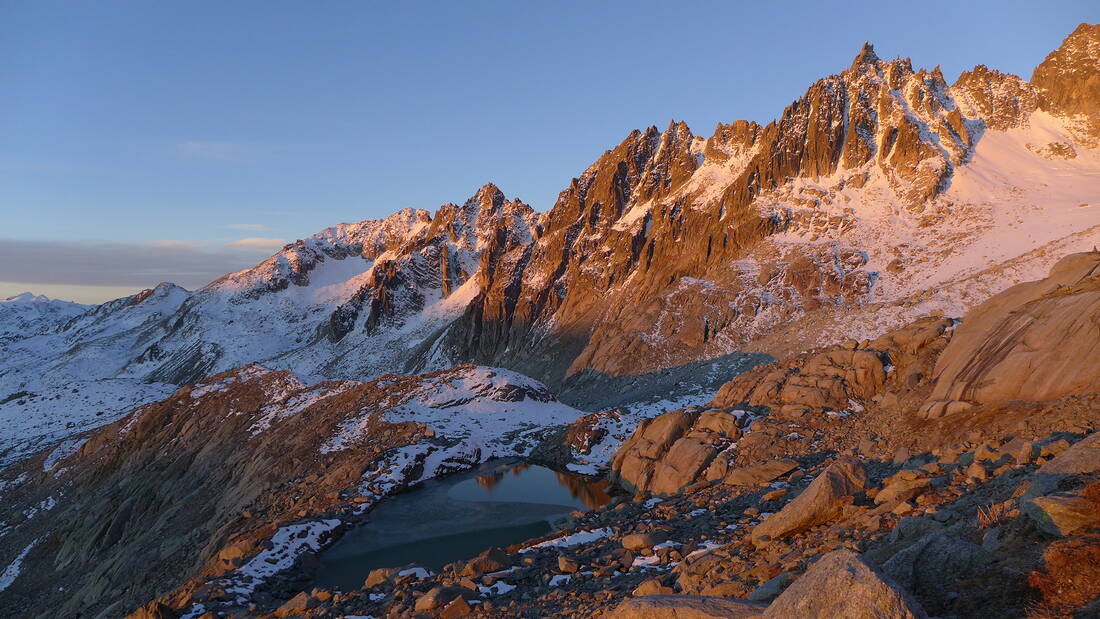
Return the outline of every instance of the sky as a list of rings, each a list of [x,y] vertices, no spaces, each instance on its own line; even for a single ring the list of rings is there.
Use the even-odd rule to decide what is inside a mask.
[[[1025,77],[1080,21],[1100,21],[1096,0],[1032,2],[756,2],[454,2],[104,1],[0,1],[0,236],[0,299],[26,290],[81,302],[100,302],[169,280],[191,289],[258,262],[282,245],[340,222],[380,218],[407,206],[432,210],[447,202],[461,203],[487,181],[545,211],[572,178],[634,129],[684,119],[696,134],[709,136],[716,123],[744,119],[768,122],[817,79],[846,68],[867,39],[881,57],[911,56],[915,67],[941,66],[948,80],[979,63]]]

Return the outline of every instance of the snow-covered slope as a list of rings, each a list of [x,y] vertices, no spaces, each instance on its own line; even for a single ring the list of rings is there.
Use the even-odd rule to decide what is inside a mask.
[[[0,466],[66,437],[110,422],[139,405],[163,397],[176,389],[175,385],[118,377],[128,360],[161,333],[160,327],[166,317],[176,312],[189,293],[175,284],[163,283],[154,288],[89,309],[52,329],[34,336],[0,344],[0,420]]]
[[[843,318],[818,328],[803,345],[831,344],[847,337],[869,339],[918,317],[935,313],[959,317],[978,303],[1016,283],[1042,278],[1060,257],[1100,246],[1100,151],[1077,145],[1071,158],[1051,154],[1061,145],[1072,145],[1073,122],[1035,110],[1017,126],[1003,131],[985,131],[966,164],[956,171],[943,195],[916,213],[897,200],[881,178],[874,177],[860,189],[844,188],[841,175],[813,180],[801,179],[757,202],[763,213],[790,221],[783,233],[772,236],[753,251],[744,268],[751,270],[789,251],[859,251],[866,259],[860,267],[876,275],[865,307],[847,309]]]
[[[418,353],[417,348],[461,313],[481,288],[476,272],[482,260],[491,261],[503,253],[531,243],[536,214],[519,200],[508,202],[497,188],[488,184],[462,205],[446,204],[433,216],[425,211],[404,210],[384,220],[341,225],[289,246],[257,267],[223,277],[193,294],[163,326],[163,335],[127,365],[123,375],[182,383],[259,360],[273,367],[311,375],[369,378],[386,372],[439,369],[453,365],[449,360]]]

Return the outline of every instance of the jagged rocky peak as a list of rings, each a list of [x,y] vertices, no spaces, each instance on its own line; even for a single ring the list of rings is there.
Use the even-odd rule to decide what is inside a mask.
[[[663,198],[689,178],[697,168],[699,162],[692,152],[695,137],[685,122],[672,120],[665,131],[660,134],[655,151],[643,170],[642,180],[635,189],[633,201],[638,202]]]
[[[491,182],[485,184],[461,206],[446,204],[437,211],[427,235],[428,239],[443,234],[448,241],[468,250],[483,250],[501,242],[510,246],[529,241],[536,235],[538,214],[518,198],[509,201],[498,187]]]
[[[866,64],[875,65],[881,60],[876,53],[872,44],[865,41],[860,51],[855,58],[851,66],[851,69],[856,69],[861,66]]]
[[[353,223],[342,223],[324,230],[310,237],[290,243],[266,260],[255,267],[227,275],[208,285],[202,292],[207,293],[229,292],[243,298],[254,298],[266,292],[282,290],[291,285],[306,286],[310,281],[308,273],[327,258],[339,260],[355,256],[371,261],[386,253],[398,250],[431,223],[431,214],[426,210],[406,208],[380,220],[369,220]]]
[[[1034,87],[1018,76],[992,69],[984,65],[977,65],[974,69],[962,73],[952,86],[951,92],[967,116],[982,119],[986,127],[996,130],[1005,130],[1025,124],[1037,107],[1037,99]]]
[[[1037,91],[1039,108],[1056,115],[1074,117],[1079,121],[1078,136],[1094,146],[1100,143],[1100,24],[1082,23],[1065,39],[1060,47],[1050,53],[1042,63],[1037,66],[1032,75],[1031,82]]]

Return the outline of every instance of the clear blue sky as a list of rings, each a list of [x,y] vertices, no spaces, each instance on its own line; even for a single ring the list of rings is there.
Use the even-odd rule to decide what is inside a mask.
[[[571,2],[146,2],[0,1],[0,298],[27,289],[85,301],[100,300],[171,278],[190,288],[262,258],[277,241],[301,238],[337,222],[381,217],[404,206],[432,209],[448,201],[461,202],[487,180],[544,211],[569,180],[633,129],[685,119],[697,134],[709,135],[716,123],[743,118],[767,122],[817,78],[846,68],[865,39],[884,57],[911,56],[916,66],[941,65],[949,80],[978,62],[1026,76],[1079,22],[1100,20],[1100,5],[1093,0],[1050,2],[897,3]],[[89,260],[94,268],[67,268]]]

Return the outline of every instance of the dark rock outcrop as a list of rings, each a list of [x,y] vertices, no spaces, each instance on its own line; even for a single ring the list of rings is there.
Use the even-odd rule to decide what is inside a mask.
[[[819,560],[769,605],[763,616],[769,619],[841,617],[856,619],[894,618],[899,619],[923,619],[927,617],[922,607],[888,577],[851,551],[839,550],[826,555]]]

